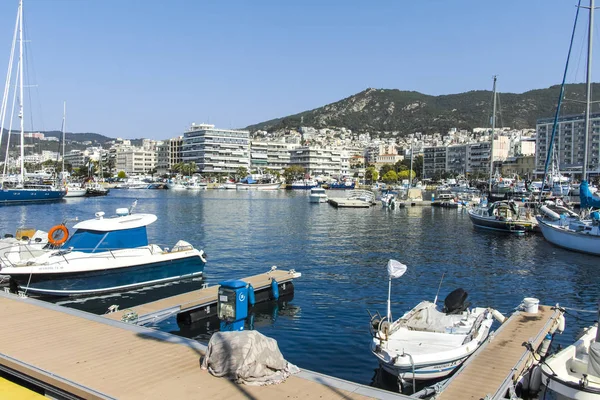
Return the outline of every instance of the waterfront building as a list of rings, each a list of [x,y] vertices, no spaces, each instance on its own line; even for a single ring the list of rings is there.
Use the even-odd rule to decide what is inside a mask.
[[[423,178],[431,178],[446,171],[446,146],[436,146],[432,147],[424,147],[423,170]]]
[[[70,164],[74,169],[82,167],[87,164],[88,156],[85,151],[79,150],[71,150],[64,155],[65,164],[66,163]]]
[[[585,130],[584,115],[570,115],[559,118],[554,143],[555,155],[558,161],[558,166],[561,173],[580,175],[582,171],[584,151],[584,134]],[[543,175],[548,150],[552,133],[554,118],[545,118],[537,120],[536,127],[536,152],[535,171],[537,175]],[[590,115],[591,131],[588,136],[588,172],[592,175],[600,175],[600,113],[594,113]]]
[[[283,173],[284,169],[290,166],[290,152],[300,146],[297,144],[278,141],[262,141],[252,140],[250,147],[251,170],[259,170],[269,169]]]
[[[466,175],[468,163],[468,154],[469,146],[465,144],[461,145],[451,145],[447,147],[446,164],[446,171],[451,172],[455,174],[459,174]]]
[[[157,161],[156,169],[158,174],[165,174],[170,172],[173,165],[183,162],[182,153],[183,135],[178,137],[165,140],[156,145]]]
[[[535,155],[523,155],[521,156],[509,157],[502,162],[501,171],[502,176],[508,177],[512,177],[516,175],[522,179],[529,179],[533,178],[535,169]]]
[[[155,169],[157,156],[155,149],[147,150],[142,147],[142,148],[130,146],[124,146],[116,149],[115,166],[116,171],[123,171],[128,175],[146,174]]]
[[[187,132],[184,133],[182,148],[182,159],[184,163],[195,162],[199,173],[226,173],[230,174],[235,173],[239,167],[250,168],[249,145],[249,131],[243,130],[230,130],[217,128],[213,125],[205,124],[201,124],[197,125],[193,123]]]
[[[320,147],[302,146],[290,151],[290,165],[296,165],[304,168],[307,174],[314,176],[328,176],[336,178],[345,176],[349,176],[350,172],[349,161],[349,155],[347,151],[341,148],[325,147]]]

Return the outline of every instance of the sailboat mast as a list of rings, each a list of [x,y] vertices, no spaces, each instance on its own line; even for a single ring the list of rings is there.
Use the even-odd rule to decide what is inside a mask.
[[[24,131],[23,88],[23,15],[22,0],[20,0],[19,5],[19,75],[19,107],[20,129],[20,136],[21,146],[20,153],[21,159],[20,163],[21,171],[21,182],[24,183]]]
[[[582,180],[587,180],[588,154],[588,142],[590,127],[590,116],[591,94],[591,87],[592,79],[591,75],[592,69],[592,50],[593,28],[595,0],[590,0],[589,26],[588,29],[588,47],[587,62],[586,85],[586,105],[585,112],[584,153],[582,175]]]
[[[413,179],[412,177],[413,159],[413,141],[411,138],[411,158],[410,162],[409,181],[409,188],[413,187],[412,186]]]
[[[63,152],[62,159],[62,176],[63,182],[65,179],[65,163],[64,159],[65,155],[65,147],[66,117],[66,100],[63,105],[63,113],[62,134],[62,154]]]
[[[496,113],[496,83],[497,77],[495,74],[493,77],[493,105],[492,124],[492,128],[490,146],[490,169],[489,188],[489,192],[491,195],[492,185],[493,169],[494,155],[493,151],[494,149],[494,145]]]

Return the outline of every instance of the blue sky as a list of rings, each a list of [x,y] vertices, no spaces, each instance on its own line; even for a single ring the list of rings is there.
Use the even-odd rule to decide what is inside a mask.
[[[544,88],[560,82],[575,11],[575,0],[419,0],[364,1],[340,0],[265,1],[143,0],[25,0],[26,31],[32,42],[28,43],[37,87],[32,92],[35,129],[60,129],[63,99],[67,101],[67,131],[96,132],[112,137],[165,139],[183,133],[190,123],[210,122],[224,128],[240,128],[258,122],[311,109],[345,98],[369,87],[411,90],[437,95],[491,88],[491,76],[497,73],[499,91],[521,92],[537,88]],[[17,8],[17,0],[0,1],[0,80],[3,84]],[[583,76],[582,39],[576,44],[573,81]]]

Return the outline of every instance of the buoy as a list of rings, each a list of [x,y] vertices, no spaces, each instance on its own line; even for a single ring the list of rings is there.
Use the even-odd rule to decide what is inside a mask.
[[[69,231],[65,225],[57,225],[52,227],[48,233],[48,242],[55,246],[59,246],[66,242],[69,235]]]
[[[539,350],[538,349],[538,353],[541,357],[545,357],[547,353],[551,343],[552,339],[552,334],[548,333],[543,340]]]
[[[279,291],[278,284],[276,280],[277,279],[272,279],[271,281],[272,299],[274,300],[278,300],[279,296]]]
[[[541,388],[542,378],[542,373],[539,364],[530,372],[531,375],[529,387],[529,393],[533,394],[539,392]]]
[[[255,294],[253,286],[250,284],[249,283],[247,287],[248,295],[248,301],[250,306],[254,306],[255,304]]]

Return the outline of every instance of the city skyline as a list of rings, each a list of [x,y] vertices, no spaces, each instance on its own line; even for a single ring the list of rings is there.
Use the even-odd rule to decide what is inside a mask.
[[[499,91],[520,93],[557,84],[561,76],[576,4],[558,1],[506,2],[499,4],[483,4],[473,1],[449,4],[439,1],[406,3],[382,2],[375,5],[358,2],[304,2],[300,5],[265,1],[255,4],[233,1],[221,4],[180,1],[170,4],[158,1],[88,2],[25,0],[25,32],[32,48],[26,60],[35,76],[27,82],[38,85],[32,92],[34,117],[32,130],[60,130],[63,100],[67,101],[67,131],[72,132],[95,132],[111,137],[164,139],[182,134],[192,122],[213,124],[223,128],[237,128],[319,107],[352,95],[368,87],[412,90],[434,95],[490,89],[491,75],[500,75]],[[0,75],[4,78],[18,1],[0,3]],[[571,77],[572,82],[582,79],[582,66]]]

